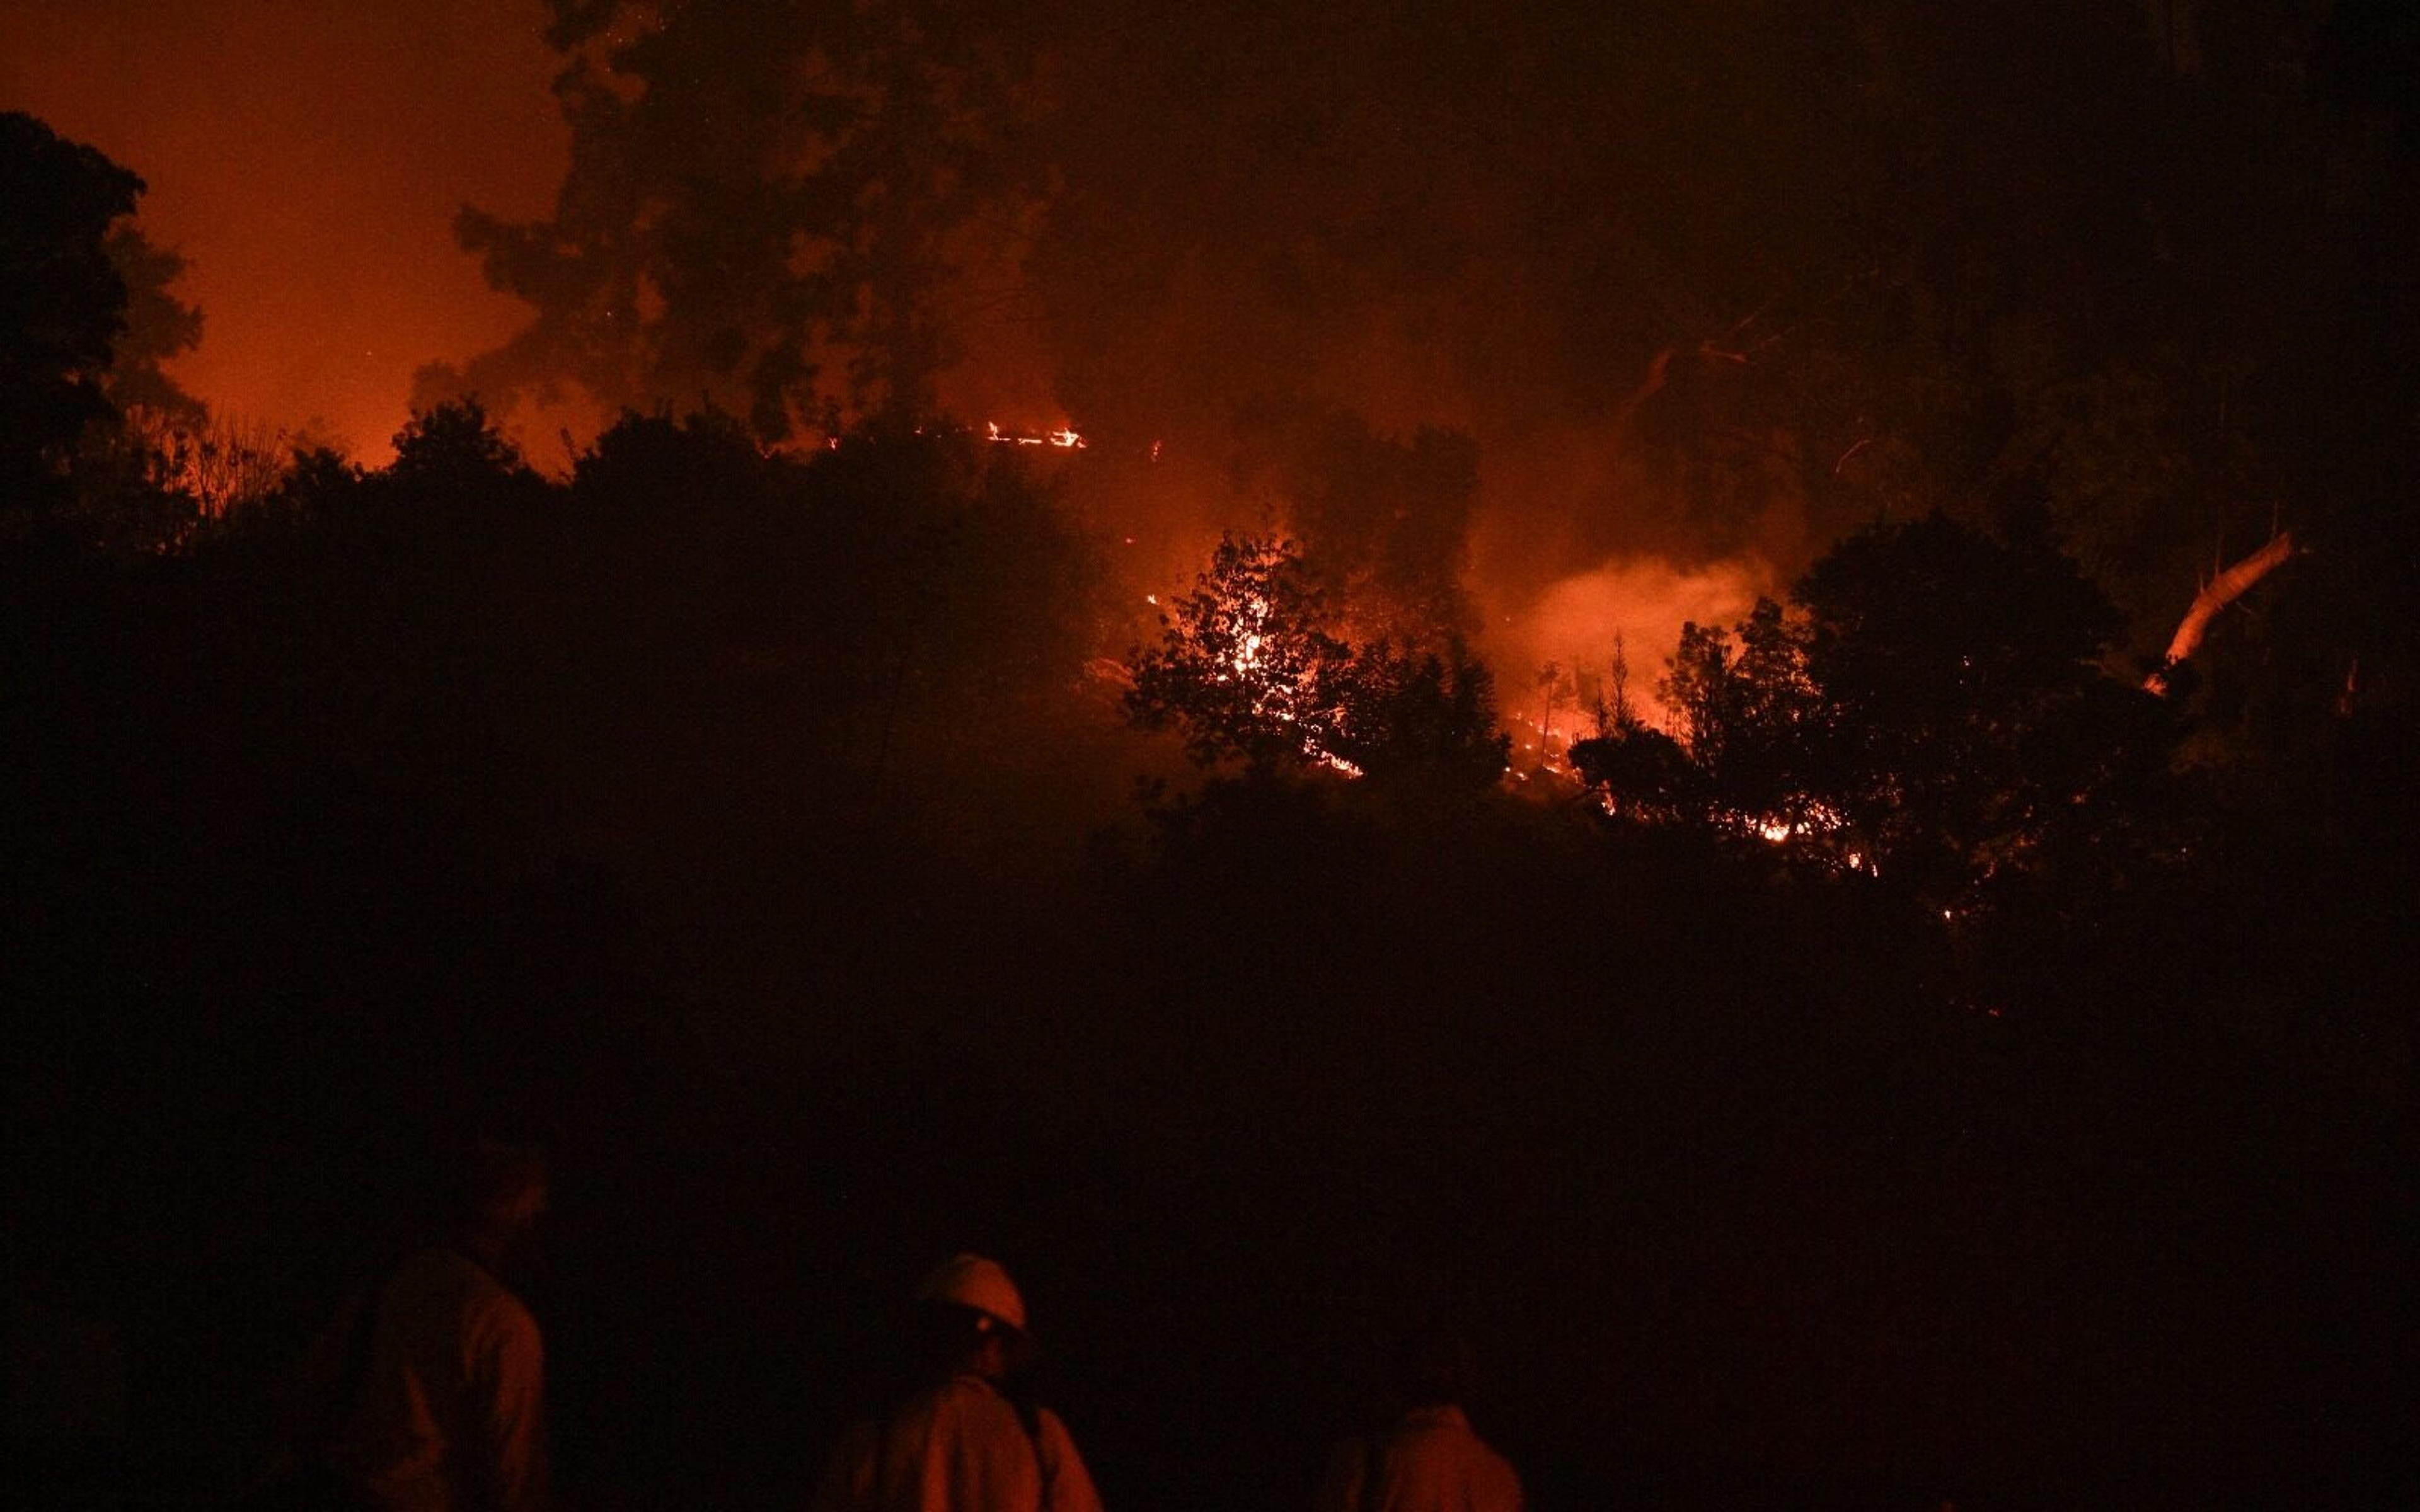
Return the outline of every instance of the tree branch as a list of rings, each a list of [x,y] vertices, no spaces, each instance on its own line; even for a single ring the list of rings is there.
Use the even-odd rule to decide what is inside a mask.
[[[2263,548],[2218,572],[2198,594],[2175,632],[2161,668],[2148,676],[2143,687],[2154,694],[2166,693],[2169,671],[2197,652],[2212,618],[2295,553],[2289,532],[2278,531]]]

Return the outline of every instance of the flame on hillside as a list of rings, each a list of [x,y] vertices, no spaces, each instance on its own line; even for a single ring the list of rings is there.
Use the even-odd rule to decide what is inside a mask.
[[[1669,715],[1655,695],[1655,684],[1666,672],[1685,622],[1728,627],[1745,617],[1759,595],[1778,593],[1777,574],[1770,564],[1753,556],[1690,567],[1645,556],[1615,559],[1551,584],[1526,606],[1499,610],[1488,642],[1505,716],[1520,745],[1544,752],[1565,750],[1572,740],[1591,734],[1597,702],[1613,703],[1617,638],[1628,674],[1621,694],[1636,716],[1668,726]],[[1561,674],[1559,680],[1541,680],[1549,663]]]
[[[1254,715],[1298,728],[1304,756],[1351,779],[1365,775],[1360,765],[1326,748],[1312,732],[1304,728],[1298,702],[1313,689],[1287,678],[1269,665],[1264,652],[1274,608],[1266,596],[1252,594],[1236,606],[1234,651],[1218,680],[1231,681],[1251,691]]]
[[[986,423],[985,439],[990,442],[1024,446],[1046,446],[1063,449],[1082,449],[1088,446],[1086,439],[1070,424],[1064,424],[1056,428],[1039,432],[1005,429],[996,422]]]

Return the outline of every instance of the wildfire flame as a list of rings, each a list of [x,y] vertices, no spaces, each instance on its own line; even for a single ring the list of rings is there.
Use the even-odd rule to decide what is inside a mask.
[[[1034,432],[1004,430],[997,422],[987,422],[985,439],[990,442],[1026,446],[1049,446],[1062,449],[1085,449],[1088,445],[1086,439],[1069,424],[1063,424],[1060,427],[1043,432]]]
[[[1239,683],[1254,688],[1252,706],[1255,714],[1291,726],[1302,723],[1293,705],[1301,689],[1295,683],[1281,681],[1264,670],[1265,627],[1274,609],[1266,596],[1254,594],[1244,601],[1237,615],[1238,626],[1235,648],[1229,661],[1233,672],[1219,674],[1219,680]],[[1361,778],[1365,771],[1352,761],[1328,750],[1307,730],[1301,736],[1302,751],[1308,758],[1349,778]]]

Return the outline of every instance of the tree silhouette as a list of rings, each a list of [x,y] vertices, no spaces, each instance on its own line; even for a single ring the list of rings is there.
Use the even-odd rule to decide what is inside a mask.
[[[176,298],[169,288],[189,266],[177,252],[157,246],[132,224],[122,224],[111,231],[105,249],[128,292],[123,330],[115,344],[105,387],[109,400],[121,413],[140,409],[175,424],[195,428],[207,418],[205,406],[163,372],[162,364],[196,347],[203,335],[203,314]]]
[[[1611,720],[1606,730],[1574,744],[1569,753],[1572,765],[1584,782],[1602,793],[1615,816],[1655,825],[1705,822],[1709,809],[1702,774],[1692,763],[1686,748],[1669,734],[1631,717]]]
[[[1292,543],[1264,538],[1227,536],[1223,538],[1195,587],[1164,616],[1161,643],[1134,658],[1132,687],[1125,701],[1129,717],[1142,729],[1178,729],[1189,753],[1205,766],[1237,757],[1257,770],[1335,755],[1343,728],[1342,676],[1351,650],[1326,630],[1327,597],[1308,576]]]
[[[1383,640],[1352,654],[1338,679],[1344,714],[1335,750],[1381,787],[1466,795],[1493,788],[1503,779],[1511,748],[1511,737],[1498,730],[1492,675],[1457,640],[1441,653],[1401,650]]]
[[[497,482],[531,480],[535,476],[517,447],[503,435],[479,399],[472,397],[416,411],[394,440],[396,458],[383,476],[390,486],[405,491],[451,500],[476,493]]]
[[[583,505],[623,514],[679,511],[701,498],[725,498],[748,492],[765,472],[767,460],[737,418],[711,408],[675,421],[667,413],[642,414],[628,409],[574,461],[573,486]]]
[[[1329,631],[1334,600],[1311,577],[1290,541],[1224,537],[1195,588],[1165,616],[1160,645],[1136,655],[1125,708],[1138,727],[1181,732],[1189,753],[1204,766],[1238,759],[1257,774],[1323,764],[1369,778],[1383,787],[1467,793],[1495,785],[1503,772],[1511,742],[1497,730],[1493,679],[1457,640],[1439,651],[1407,649],[1384,640],[1357,647]]]
[[[970,258],[999,253],[1021,193],[1013,141],[1025,110],[1012,27],[977,28],[955,8],[922,5],[845,6],[808,0],[716,0],[633,16],[627,8],[554,0],[548,40],[566,60],[555,88],[573,137],[572,168],[549,219],[521,224],[466,208],[457,224],[462,246],[481,258],[490,285],[533,305],[534,323],[496,351],[420,375],[421,403],[478,392],[504,403],[567,381],[609,406],[694,405],[702,396],[740,415],[762,440],[833,430],[871,413],[930,414],[933,378],[954,357],[946,293]]]
[[[1468,563],[1467,535],[1479,488],[1479,448],[1467,434],[1422,425],[1405,440],[1378,433],[1360,416],[1342,411],[1289,407],[1258,408],[1244,417],[1234,467],[1248,491],[1261,493],[1286,522],[1307,573],[1326,596],[1340,632],[1361,643],[1381,640],[1442,653],[1450,640],[1475,628],[1463,578]]]
[[[1806,630],[1772,600],[1761,597],[1733,633],[1694,624],[1685,625],[1668,673],[1658,685],[1659,693],[1677,713],[1691,761],[1702,778],[1703,796],[1720,815],[1762,830],[1804,826],[1815,803],[1805,752],[1819,736],[1817,701],[1804,665]]]
[[[1574,765],[1621,811],[1647,819],[1687,819],[1827,852],[1930,896],[1961,896],[1987,878],[2039,867],[2047,844],[2066,841],[2120,816],[2106,799],[2115,793],[2137,796],[2173,738],[2146,692],[2106,672],[2097,661],[2118,619],[2074,563],[2038,537],[2003,543],[1937,514],[1912,523],[1877,526],[1841,542],[1795,586],[1790,609],[1762,598],[1735,629],[1688,625],[1659,691],[1677,712],[1681,741],[1626,720],[1574,748]]]
[[[127,314],[127,285],[110,258],[111,223],[132,212],[143,180],[89,147],[66,141],[29,115],[0,114],[0,203],[9,207],[0,224],[0,506],[36,507],[66,501],[78,440],[86,426],[111,413],[101,382]]]
[[[2091,689],[2110,680],[2094,660],[2118,625],[2114,610],[2071,561],[2040,539],[2005,545],[1937,515],[1854,535],[1817,563],[1795,591],[1808,616],[1804,670],[1823,702],[1823,738],[1812,747],[1814,785],[1872,846],[1885,866],[1911,867],[1927,879],[1990,870],[1995,854],[2026,844],[2055,810],[2078,796],[2058,790],[2058,776],[2074,764],[2052,758],[2061,746],[2087,733],[2074,723]]]

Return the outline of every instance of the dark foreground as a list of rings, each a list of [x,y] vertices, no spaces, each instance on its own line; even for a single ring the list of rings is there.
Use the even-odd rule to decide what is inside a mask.
[[[147,564],[29,548],[9,559],[7,1275],[22,1337],[70,1336],[94,1401],[11,1405],[23,1504],[198,1504],[243,1476],[301,1343],[397,1242],[398,1197],[425,1138],[467,1128],[545,1140],[558,1159],[549,1268],[532,1298],[549,1335],[559,1458],[580,1505],[793,1505],[881,1357],[890,1307],[935,1257],[969,1246],[1001,1256],[1028,1288],[1059,1404],[1116,1507],[1283,1507],[1306,1497],[1327,1444],[1362,1420],[1388,1342],[1442,1311],[1473,1337],[1485,1375],[1472,1415],[1523,1470],[1538,1506],[2375,1504],[2410,1487],[2412,1338],[2394,1300],[2412,1270],[2410,835],[2398,724],[2354,724],[2254,801],[2211,810],[2195,860],[2110,889],[2035,888],[1986,918],[1946,920],[1880,884],[1690,832],[1610,827],[1586,804],[1497,795],[1423,804],[1313,778],[1136,807],[1132,777],[1172,767],[1099,693],[1049,675],[1055,526],[1010,509],[955,517],[998,537],[950,557],[895,507],[711,514],[675,532],[601,506],[568,516],[539,488],[519,511],[350,513]]]

